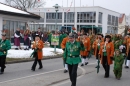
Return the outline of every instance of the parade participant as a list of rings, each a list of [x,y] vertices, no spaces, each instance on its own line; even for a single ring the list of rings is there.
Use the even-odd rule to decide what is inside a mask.
[[[64,59],[67,64],[68,64],[69,74],[70,80],[72,84],[71,86],[76,86],[77,72],[78,65],[81,61],[80,56],[80,52],[81,50],[84,51],[84,46],[81,40],[81,42],[76,41],[75,38],[74,34],[70,33],[68,39],[69,37],[69,42],[67,42],[65,49],[64,55]]]
[[[30,34],[30,30],[26,29],[24,33],[24,50],[29,50],[30,43],[31,41],[30,42],[31,39]]]
[[[36,33],[35,39],[34,43],[33,41],[32,49],[34,49],[34,53],[33,56],[35,59],[31,70],[34,71],[35,71],[35,69],[38,61],[39,65],[39,69],[42,69],[43,67],[41,60],[43,56],[42,51],[42,50],[44,46],[43,42],[42,41],[41,39],[40,41],[40,36],[37,34]]]
[[[7,53],[8,50],[11,49],[11,45],[10,41],[6,38],[6,33],[2,33],[2,39],[0,39],[0,63],[1,69],[0,73],[3,74],[4,72],[6,59]]]
[[[80,52],[81,58],[82,58],[82,62],[81,66],[84,66],[84,64],[87,65],[88,63],[87,59],[86,59],[89,54],[90,50],[90,40],[88,36],[87,38],[87,33],[84,33],[82,37],[81,36],[80,41],[82,41],[84,45],[85,49],[85,50]]]
[[[41,28],[38,28],[38,29],[35,34],[38,34],[39,35],[41,40],[43,41],[43,35],[44,37],[42,30],[41,32]]]
[[[109,76],[110,66],[112,63],[111,57],[112,58],[113,58],[114,52],[114,45],[112,41],[111,42],[111,37],[112,36],[108,35],[106,37],[105,35],[104,43],[103,41],[100,45],[99,56],[100,59],[101,57],[101,63],[105,71],[105,75],[104,78],[108,78]]]
[[[119,49],[119,48],[123,43],[121,36],[118,34],[116,37],[116,39],[114,43],[114,49]]]
[[[127,34],[127,38],[128,36],[126,46],[127,50],[126,51],[127,59],[125,68],[129,68],[130,62],[130,34]]]
[[[103,34],[99,34],[101,33],[97,34],[97,38],[94,42],[92,47],[94,50],[94,54],[96,58],[97,62],[98,62],[98,55],[100,48],[100,43],[104,41],[104,40],[103,36],[104,38]],[[97,67],[98,66],[94,67],[97,68]]]
[[[21,36],[20,29],[18,27],[14,35],[14,44],[16,48],[14,49],[17,50],[20,48],[21,50],[20,44],[20,40]]]
[[[66,45],[66,43],[67,43],[69,39],[68,36],[64,38],[61,44],[61,47],[64,52]],[[67,73],[68,71],[68,66],[63,58],[64,69],[65,67],[64,73]],[[68,33],[67,32],[67,34],[68,34]]]
[[[113,59],[114,61],[114,70],[113,71],[115,75],[116,79],[120,80],[120,79],[122,75],[122,67],[124,62],[124,58],[119,49],[116,49],[115,51],[115,55]]]

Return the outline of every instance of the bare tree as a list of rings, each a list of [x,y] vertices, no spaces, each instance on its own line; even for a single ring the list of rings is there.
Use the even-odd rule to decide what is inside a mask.
[[[16,7],[20,9],[25,10],[25,11],[30,8],[34,8],[43,7],[45,5],[45,1],[43,0],[5,0],[6,3],[11,6]]]

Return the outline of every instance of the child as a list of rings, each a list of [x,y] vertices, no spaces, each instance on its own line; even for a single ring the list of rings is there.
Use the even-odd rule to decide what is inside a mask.
[[[116,49],[115,51],[115,55],[113,59],[115,61],[114,64],[114,70],[113,71],[117,80],[121,80],[120,79],[122,75],[122,67],[124,62],[124,58],[120,51],[121,50]]]

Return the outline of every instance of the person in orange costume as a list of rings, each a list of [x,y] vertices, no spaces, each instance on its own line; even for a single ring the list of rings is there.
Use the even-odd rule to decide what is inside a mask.
[[[126,50],[127,48],[126,53],[127,59],[125,68],[129,68],[130,62],[130,33],[128,35],[127,33],[127,38],[126,42],[127,40],[126,45]]]
[[[104,38],[103,34],[97,34],[97,38],[94,42],[92,47],[94,50],[94,54],[98,62],[98,55],[100,48],[100,43],[105,41],[104,40],[103,36]],[[97,69],[97,66],[96,67]]]
[[[84,45],[85,49],[85,51],[80,51],[81,59],[82,57],[82,62],[81,66],[84,66],[84,64],[87,65],[88,64],[87,59],[86,59],[90,51],[90,38],[86,36],[88,35],[85,33],[79,38],[79,41],[82,41]]]
[[[66,44],[69,40],[68,36],[66,37],[65,37],[61,43],[61,47],[63,51],[65,50]],[[64,69],[65,67],[64,73],[67,73],[68,71],[68,66],[65,62],[63,58]]]
[[[43,67],[41,60],[42,60],[43,56],[42,50],[44,46],[44,44],[42,40],[40,40],[40,38],[38,34],[36,34],[35,39],[34,43],[33,41],[32,49],[35,49],[33,50],[37,52],[34,52],[33,58],[34,57],[35,58],[34,62],[32,66],[32,69],[30,70],[35,71],[35,69],[38,61],[39,65],[39,69],[42,69]]]
[[[105,41],[100,44],[101,46],[99,52],[99,58],[101,59],[101,63],[105,71],[104,79],[105,78],[109,78],[110,65],[114,63],[112,61],[114,54],[114,45],[112,41],[111,40],[111,36],[110,35],[106,35],[104,40]]]

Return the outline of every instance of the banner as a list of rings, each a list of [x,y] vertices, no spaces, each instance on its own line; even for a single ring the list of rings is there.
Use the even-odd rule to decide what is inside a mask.
[[[51,40],[51,45],[59,45],[59,35],[52,35]]]

